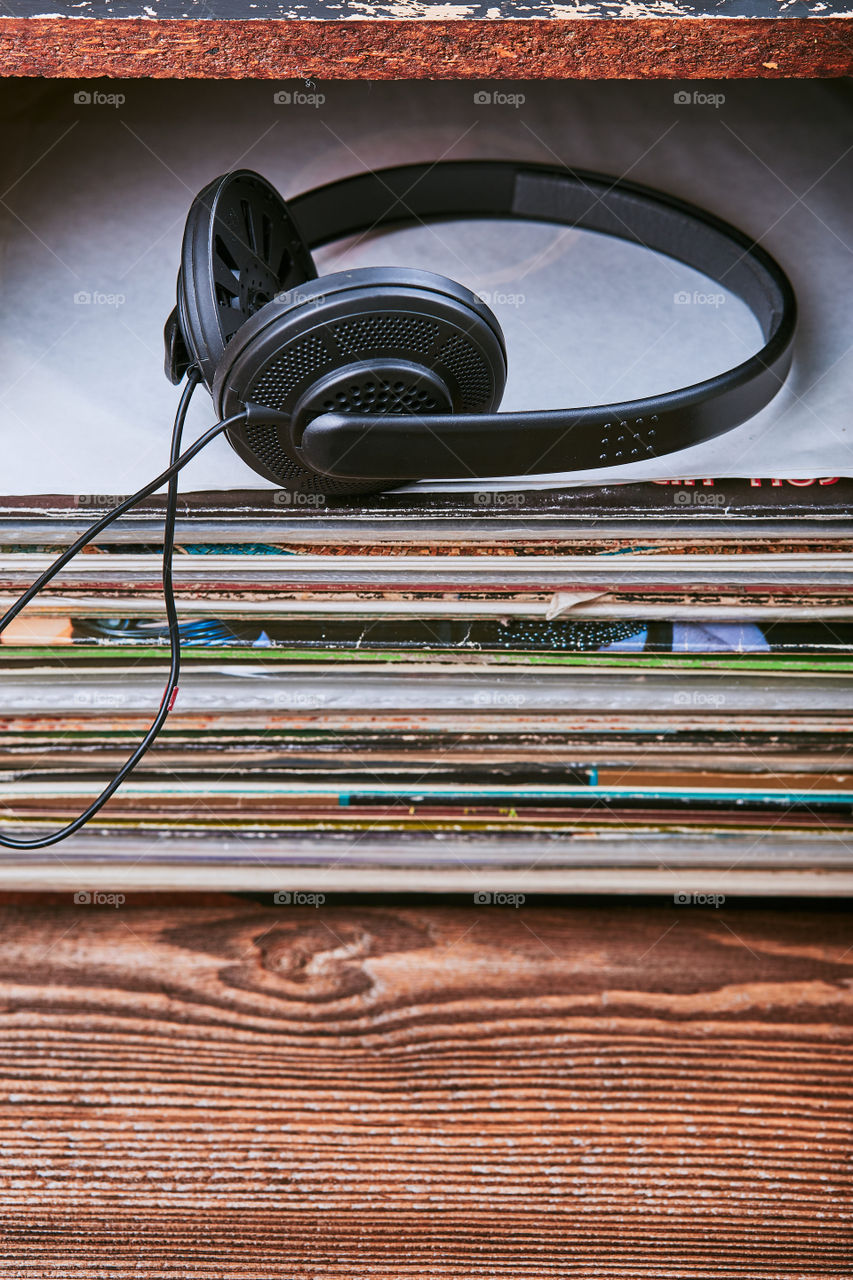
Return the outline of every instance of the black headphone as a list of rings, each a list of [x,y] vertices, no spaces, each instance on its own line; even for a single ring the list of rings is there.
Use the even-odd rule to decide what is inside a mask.
[[[216,178],[194,201],[185,227],[176,307],[166,324],[167,374],[176,385],[191,365],[198,367],[220,419],[245,412],[245,422],[227,431],[231,445],[256,472],[286,489],[334,496],[389,489],[414,479],[487,477],[587,470],[655,458],[721,434],[753,416],[777,394],[790,368],[796,319],[794,291],[780,266],[748,236],[695,207],[651,189],[596,174],[512,162],[466,161],[389,168],[330,183],[286,202],[261,176],[246,170]],[[310,250],[344,237],[390,224],[482,217],[524,219],[598,231],[646,246],[689,265],[739,295],[760,323],[765,346],[738,367],[694,385],[642,400],[584,408],[497,414],[508,367],[503,333],[492,310],[466,287],[432,272],[394,267],[350,270],[318,278]]]
[[[410,479],[519,475],[600,468],[658,456],[721,434],[755,414],[775,396],[789,371],[797,312],[791,285],[779,265],[747,236],[693,206],[640,186],[594,174],[510,162],[477,161],[405,166],[370,172],[314,189],[287,204],[263,177],[246,170],[215,179],[193,202],[185,229],[175,308],[165,325],[166,372],[175,385],[187,378],[176,413],[168,468],[93,524],[42,573],[0,619],[0,633],[85,545],[141,500],[168,484],[163,541],[163,584],[171,656],[170,671],[159,709],[141,742],[86,810],[57,831],[27,840],[0,832],[0,846],[22,850],[48,847],[66,838],[95,816],[147,751],[165,722],[178,690],[181,639],[172,583],[178,472],[221,432],[255,471],[289,491],[336,496],[393,488]],[[591,408],[498,414],[507,369],[505,344],[497,319],[481,299],[458,283],[427,271],[393,268],[352,269],[318,279],[311,249],[378,226],[449,217],[518,218],[602,231],[670,255],[724,284],[748,304],[761,326],[765,344],[757,354],[722,375],[657,397]],[[219,420],[181,453],[181,437],[191,397],[200,380],[209,388]]]

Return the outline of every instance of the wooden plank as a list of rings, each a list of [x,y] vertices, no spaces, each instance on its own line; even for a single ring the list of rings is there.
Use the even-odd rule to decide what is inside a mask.
[[[389,901],[281,907],[230,897],[133,897],[118,906],[74,905],[70,894],[0,901],[3,1205],[0,1268],[16,1277],[320,1278],[481,1277],[748,1277],[811,1280],[849,1275],[851,1034],[853,922],[843,907],[676,906],[671,902],[505,907]]]
[[[49,5],[53,16],[130,19],[254,20],[262,19],[319,20],[335,23],[349,19],[374,23],[390,20],[442,18],[446,19],[492,20],[496,17],[515,21],[560,19],[572,15],[585,20],[628,20],[640,18],[722,18],[791,20],[853,15],[853,6],[841,0],[786,0],[782,7],[777,0],[587,0],[564,3],[559,0],[502,0],[498,5],[491,0],[470,0],[449,6],[422,0],[338,0],[334,6],[323,0],[237,0],[60,0]],[[43,17],[45,0],[9,0],[3,7],[9,17]]]
[[[610,18],[565,17],[529,20],[398,18],[377,21],[181,20],[70,17],[0,17],[0,74],[8,76],[108,77],[415,79],[623,78],[840,77],[853,70],[853,20],[849,18]],[[563,16],[570,7],[557,6]]]

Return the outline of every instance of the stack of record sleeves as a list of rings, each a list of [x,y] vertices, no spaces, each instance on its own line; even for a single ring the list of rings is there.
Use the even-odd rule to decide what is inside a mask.
[[[106,882],[300,890],[419,888],[530,893],[548,890],[787,892],[848,891],[853,884],[853,765],[850,754],[853,719],[853,481],[825,477],[808,483],[767,479],[683,482],[531,493],[508,509],[478,507],[476,495],[386,495],[357,506],[275,507],[272,494],[182,497],[175,568],[184,662],[178,700],[156,745],[94,823],[55,852],[3,855],[0,878],[6,885]],[[131,751],[159,704],[168,643],[160,589],[161,499],[154,499],[75,560],[1,638],[0,809],[6,831],[48,832],[79,812]],[[8,604],[96,513],[63,498],[0,501],[0,596]]]

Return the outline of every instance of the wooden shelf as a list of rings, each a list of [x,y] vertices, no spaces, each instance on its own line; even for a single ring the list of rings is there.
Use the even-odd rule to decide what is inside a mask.
[[[853,73],[853,11],[826,17],[827,6],[816,0],[793,0],[780,18],[777,0],[723,0],[715,6],[681,4],[663,0],[643,4],[599,3],[575,18],[571,5],[502,5],[499,19],[485,16],[496,11],[483,5],[456,6],[453,20],[397,17],[411,12],[413,5],[341,5],[333,18],[318,0],[294,5],[286,18],[270,0],[204,6],[196,0],[174,0],[154,6],[124,3],[46,6],[30,1],[11,5],[0,22],[0,74],[7,76],[100,77],[445,79],[838,77]],[[445,11],[445,6],[422,5],[425,14]]]
[[[8,1153],[0,1263],[6,1276],[278,1280],[283,1275],[350,1280],[603,1276],[636,1280],[745,1275],[755,1280],[849,1275],[852,927],[847,908],[682,907],[662,902],[501,907],[389,901],[277,907],[259,898],[134,895],[118,906],[74,903],[69,893],[0,901],[1,1132]]]

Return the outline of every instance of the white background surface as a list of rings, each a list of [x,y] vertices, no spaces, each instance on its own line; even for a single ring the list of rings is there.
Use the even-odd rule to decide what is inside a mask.
[[[573,476],[573,482],[687,476],[853,475],[850,403],[853,386],[853,98],[840,84],[776,81],[678,85],[667,83],[526,83],[485,86],[525,97],[524,105],[475,105],[476,83],[318,83],[322,107],[274,105],[275,85],[222,82],[104,83],[103,90],[127,95],[122,107],[74,104],[74,82],[2,86],[8,143],[3,152],[0,493],[127,494],[164,467],[178,393],[163,377],[161,327],[172,306],[184,218],[196,190],[229,167],[255,167],[287,196],[364,167],[442,158],[509,157],[595,169],[656,186],[706,207],[759,239],[790,272],[802,315],[794,370],[788,386],[764,413],[726,436],[659,461]],[[662,392],[720,372],[761,346],[757,324],[731,294],[721,306],[674,303],[677,292],[718,293],[717,285],[665,258],[606,237],[537,225],[477,221],[405,230],[322,251],[318,268],[400,263],[446,273],[486,296],[509,298],[494,305],[506,333],[511,368],[503,409],[583,405]],[[183,474],[183,489],[270,488],[220,439]],[[185,440],[214,422],[207,393],[198,390]],[[726,97],[723,106],[673,103],[681,87]],[[121,296],[120,305],[75,303],[79,292]],[[483,488],[481,481],[428,486]]]

